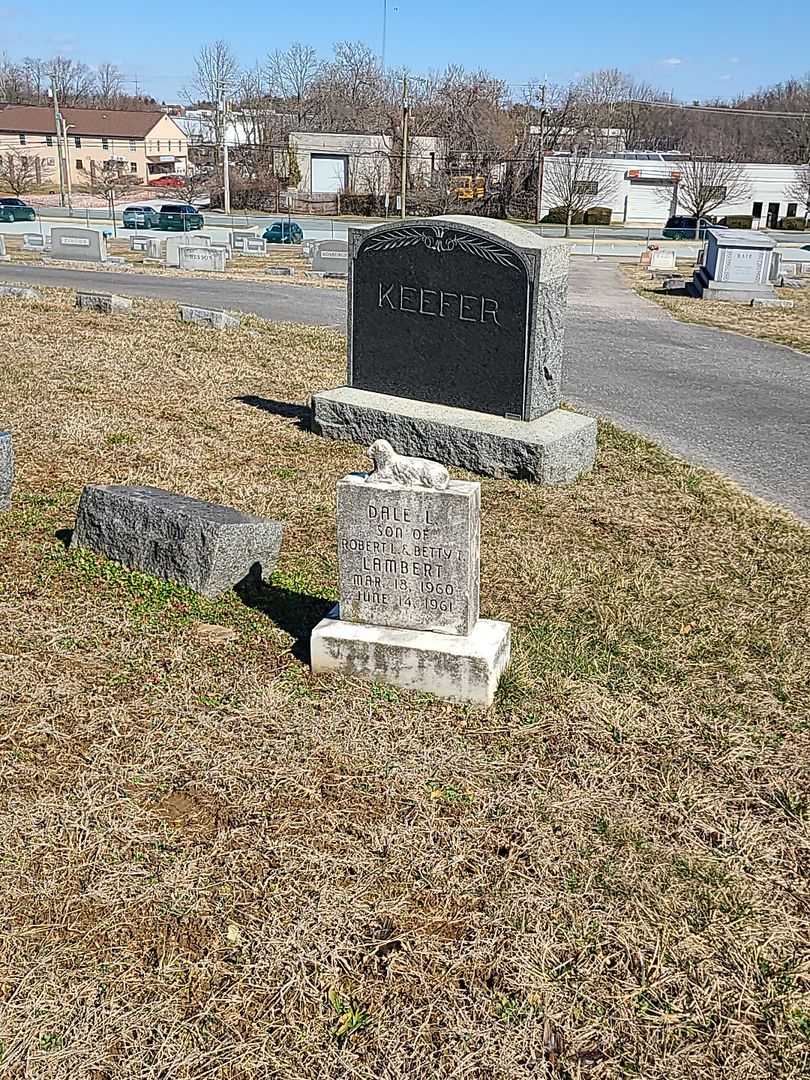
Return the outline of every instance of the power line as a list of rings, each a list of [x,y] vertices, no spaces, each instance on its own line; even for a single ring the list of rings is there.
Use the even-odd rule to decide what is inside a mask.
[[[634,104],[643,105],[654,108],[704,112],[735,117],[744,116],[754,116],[760,118],[785,118],[805,120],[810,119],[810,112],[798,112],[745,109],[734,106],[713,106],[694,104],[677,103],[666,101],[655,101],[644,99],[629,98],[624,100],[624,104]]]

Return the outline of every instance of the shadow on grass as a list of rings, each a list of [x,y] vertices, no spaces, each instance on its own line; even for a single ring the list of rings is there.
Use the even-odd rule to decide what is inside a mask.
[[[55,539],[59,541],[63,546],[65,550],[69,550],[74,530],[70,528],[62,528],[64,529],[59,529],[54,533]]]
[[[311,411],[307,406],[274,400],[252,395],[243,395],[232,399],[247,405],[280,417],[298,420],[297,427],[309,431],[311,424]]]
[[[336,601],[261,581],[258,564],[246,578],[235,587],[235,592],[246,606],[261,613],[296,639],[291,652],[297,659],[308,665],[310,661],[310,640],[312,629],[329,613]]]

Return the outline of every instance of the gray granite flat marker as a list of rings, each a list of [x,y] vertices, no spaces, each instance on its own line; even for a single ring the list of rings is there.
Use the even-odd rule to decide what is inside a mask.
[[[238,328],[241,324],[240,317],[229,314],[223,311],[200,308],[181,304],[180,311],[181,321],[187,322],[219,330]]]
[[[520,477],[550,483],[568,482],[592,468],[596,449],[596,420],[560,409],[565,308],[567,300],[569,245],[508,223],[479,218],[452,215],[349,229],[348,336],[348,385],[312,395],[313,430],[328,437],[366,442],[379,437],[388,439],[397,451],[426,456],[491,475]]]
[[[208,246],[200,247],[189,245],[181,245],[178,249],[180,269],[198,271],[221,272],[226,269],[227,256],[224,250]],[[169,265],[169,259],[167,253],[167,265]]]
[[[754,297],[751,301],[751,307],[762,307],[792,309],[795,307],[795,301],[788,299],[784,299],[776,297]]]
[[[40,300],[40,294],[36,289],[24,286],[8,285],[0,285],[0,297],[7,297],[30,300]]]
[[[10,509],[14,477],[14,457],[12,437],[10,433],[0,431],[0,511],[6,511]]]
[[[71,227],[54,226],[51,230],[50,239],[50,258],[55,259],[62,259],[74,261],[101,262],[106,262],[108,258],[105,239],[102,233],[96,230]]]
[[[89,485],[82,489],[71,546],[89,549],[127,567],[182,584],[207,597],[214,597],[238,584],[259,565],[263,577],[268,578],[277,563],[283,532],[283,524],[243,513],[231,508],[175,494],[151,487]]]
[[[47,234],[33,233],[23,235],[23,250],[28,251],[43,251],[48,249],[48,241]]]
[[[89,292],[83,291],[76,294],[76,308],[91,310],[106,314],[120,314],[131,313],[133,306],[133,299],[115,294]]]
[[[288,266],[274,266],[265,268],[265,273],[276,276],[293,276],[293,268]]]
[[[433,693],[448,700],[491,705],[501,675],[510,660],[510,624],[479,618],[479,576],[480,484],[452,481],[440,463],[398,455],[382,439],[369,447],[375,470],[370,474],[352,474],[337,482],[337,524],[340,603],[311,633],[311,660],[314,674],[335,673]]]

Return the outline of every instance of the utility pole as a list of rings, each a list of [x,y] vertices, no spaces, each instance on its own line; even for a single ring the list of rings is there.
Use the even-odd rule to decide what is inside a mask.
[[[408,96],[408,80],[406,75],[403,79],[402,114],[402,149],[401,172],[401,217],[404,221],[406,215],[406,203],[408,156],[409,111]]]
[[[544,173],[545,115],[545,101],[546,87],[544,83],[540,90],[540,112],[539,137],[537,159],[537,169],[538,173],[536,197],[535,218],[535,223],[539,224],[541,220]]]
[[[388,4],[388,0],[383,0],[382,42],[381,55],[381,69],[384,76],[386,67],[387,28]]]
[[[48,75],[51,82],[51,95],[53,103],[55,132],[58,166],[60,191],[60,203],[63,208],[65,205],[65,188],[63,154],[61,136],[61,117],[59,111],[55,80],[55,74],[49,71]]]
[[[67,202],[69,210],[72,212],[72,181],[70,163],[69,148],[67,131],[68,127],[63,116],[60,115],[64,153],[67,193]]]
[[[227,216],[231,214],[230,180],[229,173],[229,154],[227,124],[227,103],[225,95],[225,85],[221,84],[222,95],[221,99],[223,154],[223,189],[224,211]]]

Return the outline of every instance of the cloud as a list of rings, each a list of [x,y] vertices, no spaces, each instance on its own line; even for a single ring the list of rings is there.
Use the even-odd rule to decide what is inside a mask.
[[[741,62],[741,58],[736,56],[733,56],[729,58],[728,62],[732,64],[738,64]]]
[[[673,66],[677,66],[683,63],[682,58],[676,57],[669,57],[671,58],[666,58],[661,61],[664,65]]]

